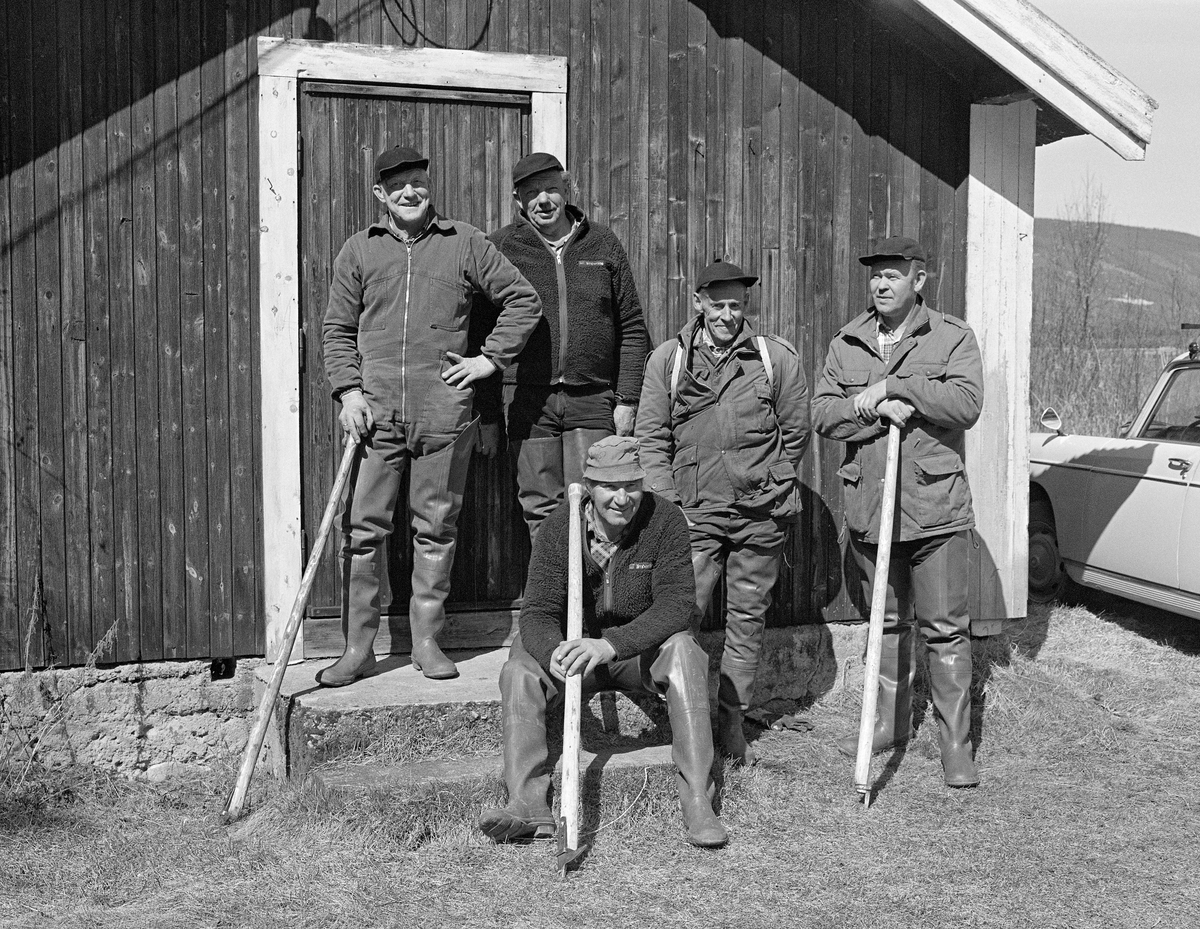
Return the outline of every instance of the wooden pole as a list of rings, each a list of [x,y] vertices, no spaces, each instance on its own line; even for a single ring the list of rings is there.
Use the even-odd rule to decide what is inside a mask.
[[[265,738],[307,602],[335,515],[358,450],[358,438],[349,433],[345,440],[345,448],[339,469],[285,629],[279,652],[269,684],[257,711],[255,722],[246,746],[236,784],[224,810],[225,822],[235,821],[244,811],[247,792]]]
[[[862,707],[854,777],[855,788],[862,796],[865,809],[869,807],[871,798],[870,771],[871,751],[877,706],[883,627],[885,617],[897,482],[897,469],[900,446],[900,429],[894,422],[889,427],[883,494],[869,627]]]
[[[574,674],[566,676],[562,765],[562,788],[560,812],[565,830],[565,848],[569,851],[579,849],[579,763],[582,690],[582,674]],[[583,569],[581,504],[583,495],[583,486],[574,482],[568,487],[569,513],[569,550],[567,626],[567,640],[571,641],[583,637]]]

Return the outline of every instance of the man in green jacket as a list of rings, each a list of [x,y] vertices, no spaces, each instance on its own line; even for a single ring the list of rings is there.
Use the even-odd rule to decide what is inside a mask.
[[[643,488],[643,472],[634,438],[611,436],[594,443],[587,452],[584,476],[588,494],[583,504],[582,527],[584,637],[565,641],[568,592],[569,502],[562,503],[543,523],[535,539],[519,630],[501,674],[504,773],[509,795],[508,806],[483,812],[479,828],[497,842],[554,836],[555,822],[547,803],[550,774],[546,727],[546,705],[560,698],[560,685],[571,675],[581,675],[584,693],[610,689],[665,697],[672,731],[672,750],[687,841],[702,848],[725,845],[728,835],[711,807],[715,792],[712,770],[714,755],[708,701],[707,656],[688,630],[694,590],[686,521],[677,506]]]
[[[725,639],[718,691],[718,736],[722,753],[740,763],[751,764],[755,759],[744,737],[743,719],[752,696],[766,620],[778,574],[788,526],[799,511],[798,470],[810,439],[807,385],[795,348],[779,337],[758,335],[745,317],[750,288],[758,279],[726,261],[711,263],[698,277],[692,302],[697,314],[676,337],[661,344],[647,362],[636,428],[650,489],[681,505],[689,522],[697,593],[696,616],[707,613],[715,586],[723,574],[726,581]]]
[[[433,207],[427,159],[410,148],[396,146],[376,158],[373,194],[386,209],[386,217],[348,239],[335,260],[323,330],[323,348],[326,370],[343,429],[363,439],[362,453],[350,481],[343,513],[343,626],[347,641],[343,656],[316,676],[322,687],[346,686],[375,669],[372,647],[380,619],[381,550],[393,530],[392,520],[404,470],[409,469],[409,505],[414,528],[411,600],[409,606],[413,666],[429,678],[451,678],[458,672],[438,646],[457,538],[457,525],[476,428],[472,415],[473,383],[504,367],[521,350],[540,317],[541,302],[531,285],[477,228],[439,216]],[[478,354],[467,356],[469,319],[476,291],[503,308]]]
[[[983,370],[976,338],[966,322],[927,307],[920,294],[926,279],[924,249],[913,239],[893,236],[859,259],[869,270],[873,307],[852,320],[834,336],[812,406],[815,430],[847,445],[841,475],[852,551],[863,575],[864,599],[871,600],[879,533],[888,426],[892,421],[902,429],[897,508],[888,577],[888,594],[873,752],[883,751],[908,740],[912,734],[913,614],[925,640],[945,781],[951,787],[969,787],[979,783],[970,739],[972,662],[968,612],[968,532],[975,524],[963,458],[965,431],[977,422],[983,403]],[[856,753],[856,735],[838,741],[844,754]]]

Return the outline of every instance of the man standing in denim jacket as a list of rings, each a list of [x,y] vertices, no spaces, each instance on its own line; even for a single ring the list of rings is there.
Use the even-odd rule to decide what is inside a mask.
[[[335,664],[318,672],[317,682],[330,688],[349,684],[374,670],[373,642],[379,623],[383,543],[393,531],[392,519],[404,469],[410,468],[409,502],[414,531],[410,620],[413,666],[431,678],[455,678],[458,670],[438,645],[457,537],[457,525],[476,428],[472,415],[473,383],[503,368],[522,349],[540,317],[541,303],[532,286],[477,228],[439,216],[432,204],[428,160],[412,149],[396,146],[376,158],[373,194],[387,209],[387,217],[348,239],[335,261],[323,331],[324,362],[334,398],[340,402],[342,429],[363,439],[363,449],[348,488],[343,517],[344,532],[342,617],[347,649]],[[471,308],[476,291],[503,309],[477,355],[466,356]]]
[[[983,371],[977,340],[966,322],[927,307],[920,294],[926,279],[924,249],[913,239],[893,236],[859,259],[869,270],[873,307],[852,320],[833,338],[812,406],[815,429],[822,435],[847,444],[842,469],[846,521],[853,554],[863,573],[865,600],[871,600],[879,533],[888,426],[893,421],[903,432],[898,478],[898,502],[890,560],[877,715],[871,750],[877,753],[906,742],[912,735],[913,613],[924,639],[928,656],[931,694],[946,785],[965,788],[978,784],[970,736],[972,663],[968,612],[968,532],[975,524],[963,460],[965,433],[979,418],[983,400]],[[856,751],[857,735],[839,740],[839,748],[851,757]]]

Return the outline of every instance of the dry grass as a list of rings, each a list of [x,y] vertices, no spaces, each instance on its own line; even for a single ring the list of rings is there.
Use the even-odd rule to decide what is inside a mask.
[[[25,796],[0,799],[0,924],[13,927],[240,927],[494,926],[1129,927],[1194,925],[1200,882],[1194,867],[1198,741],[1193,716],[1200,701],[1200,626],[1126,603],[1095,598],[1081,604],[1043,609],[977,651],[981,788],[954,792],[942,788],[931,719],[903,754],[877,761],[878,797],[868,812],[855,801],[849,761],[835,754],[831,738],[856,724],[856,700],[844,693],[808,710],[813,732],[765,733],[757,743],[764,762],[753,770],[727,772],[722,812],[733,842],[715,854],[683,843],[670,777],[660,774],[611,781],[590,824],[605,825],[581,871],[563,885],[554,878],[551,847],[493,847],[470,826],[480,807],[497,799],[495,788],[449,791],[399,806],[380,796],[347,803],[307,786],[261,787],[252,817],[231,828],[218,825],[226,779],[157,789],[96,776],[24,785]]]

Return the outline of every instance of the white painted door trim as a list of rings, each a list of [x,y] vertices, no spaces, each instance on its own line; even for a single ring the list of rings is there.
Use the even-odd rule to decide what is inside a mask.
[[[552,152],[566,164],[566,115],[567,59],[563,57],[303,41],[260,37],[258,43],[259,189],[259,239],[260,337],[264,610],[267,659],[275,661],[302,577],[300,439],[299,313],[300,268],[299,264],[298,85],[301,80],[451,88],[463,90],[528,93],[531,107],[530,128],[532,150]],[[292,656],[303,656],[303,642],[299,636]]]

